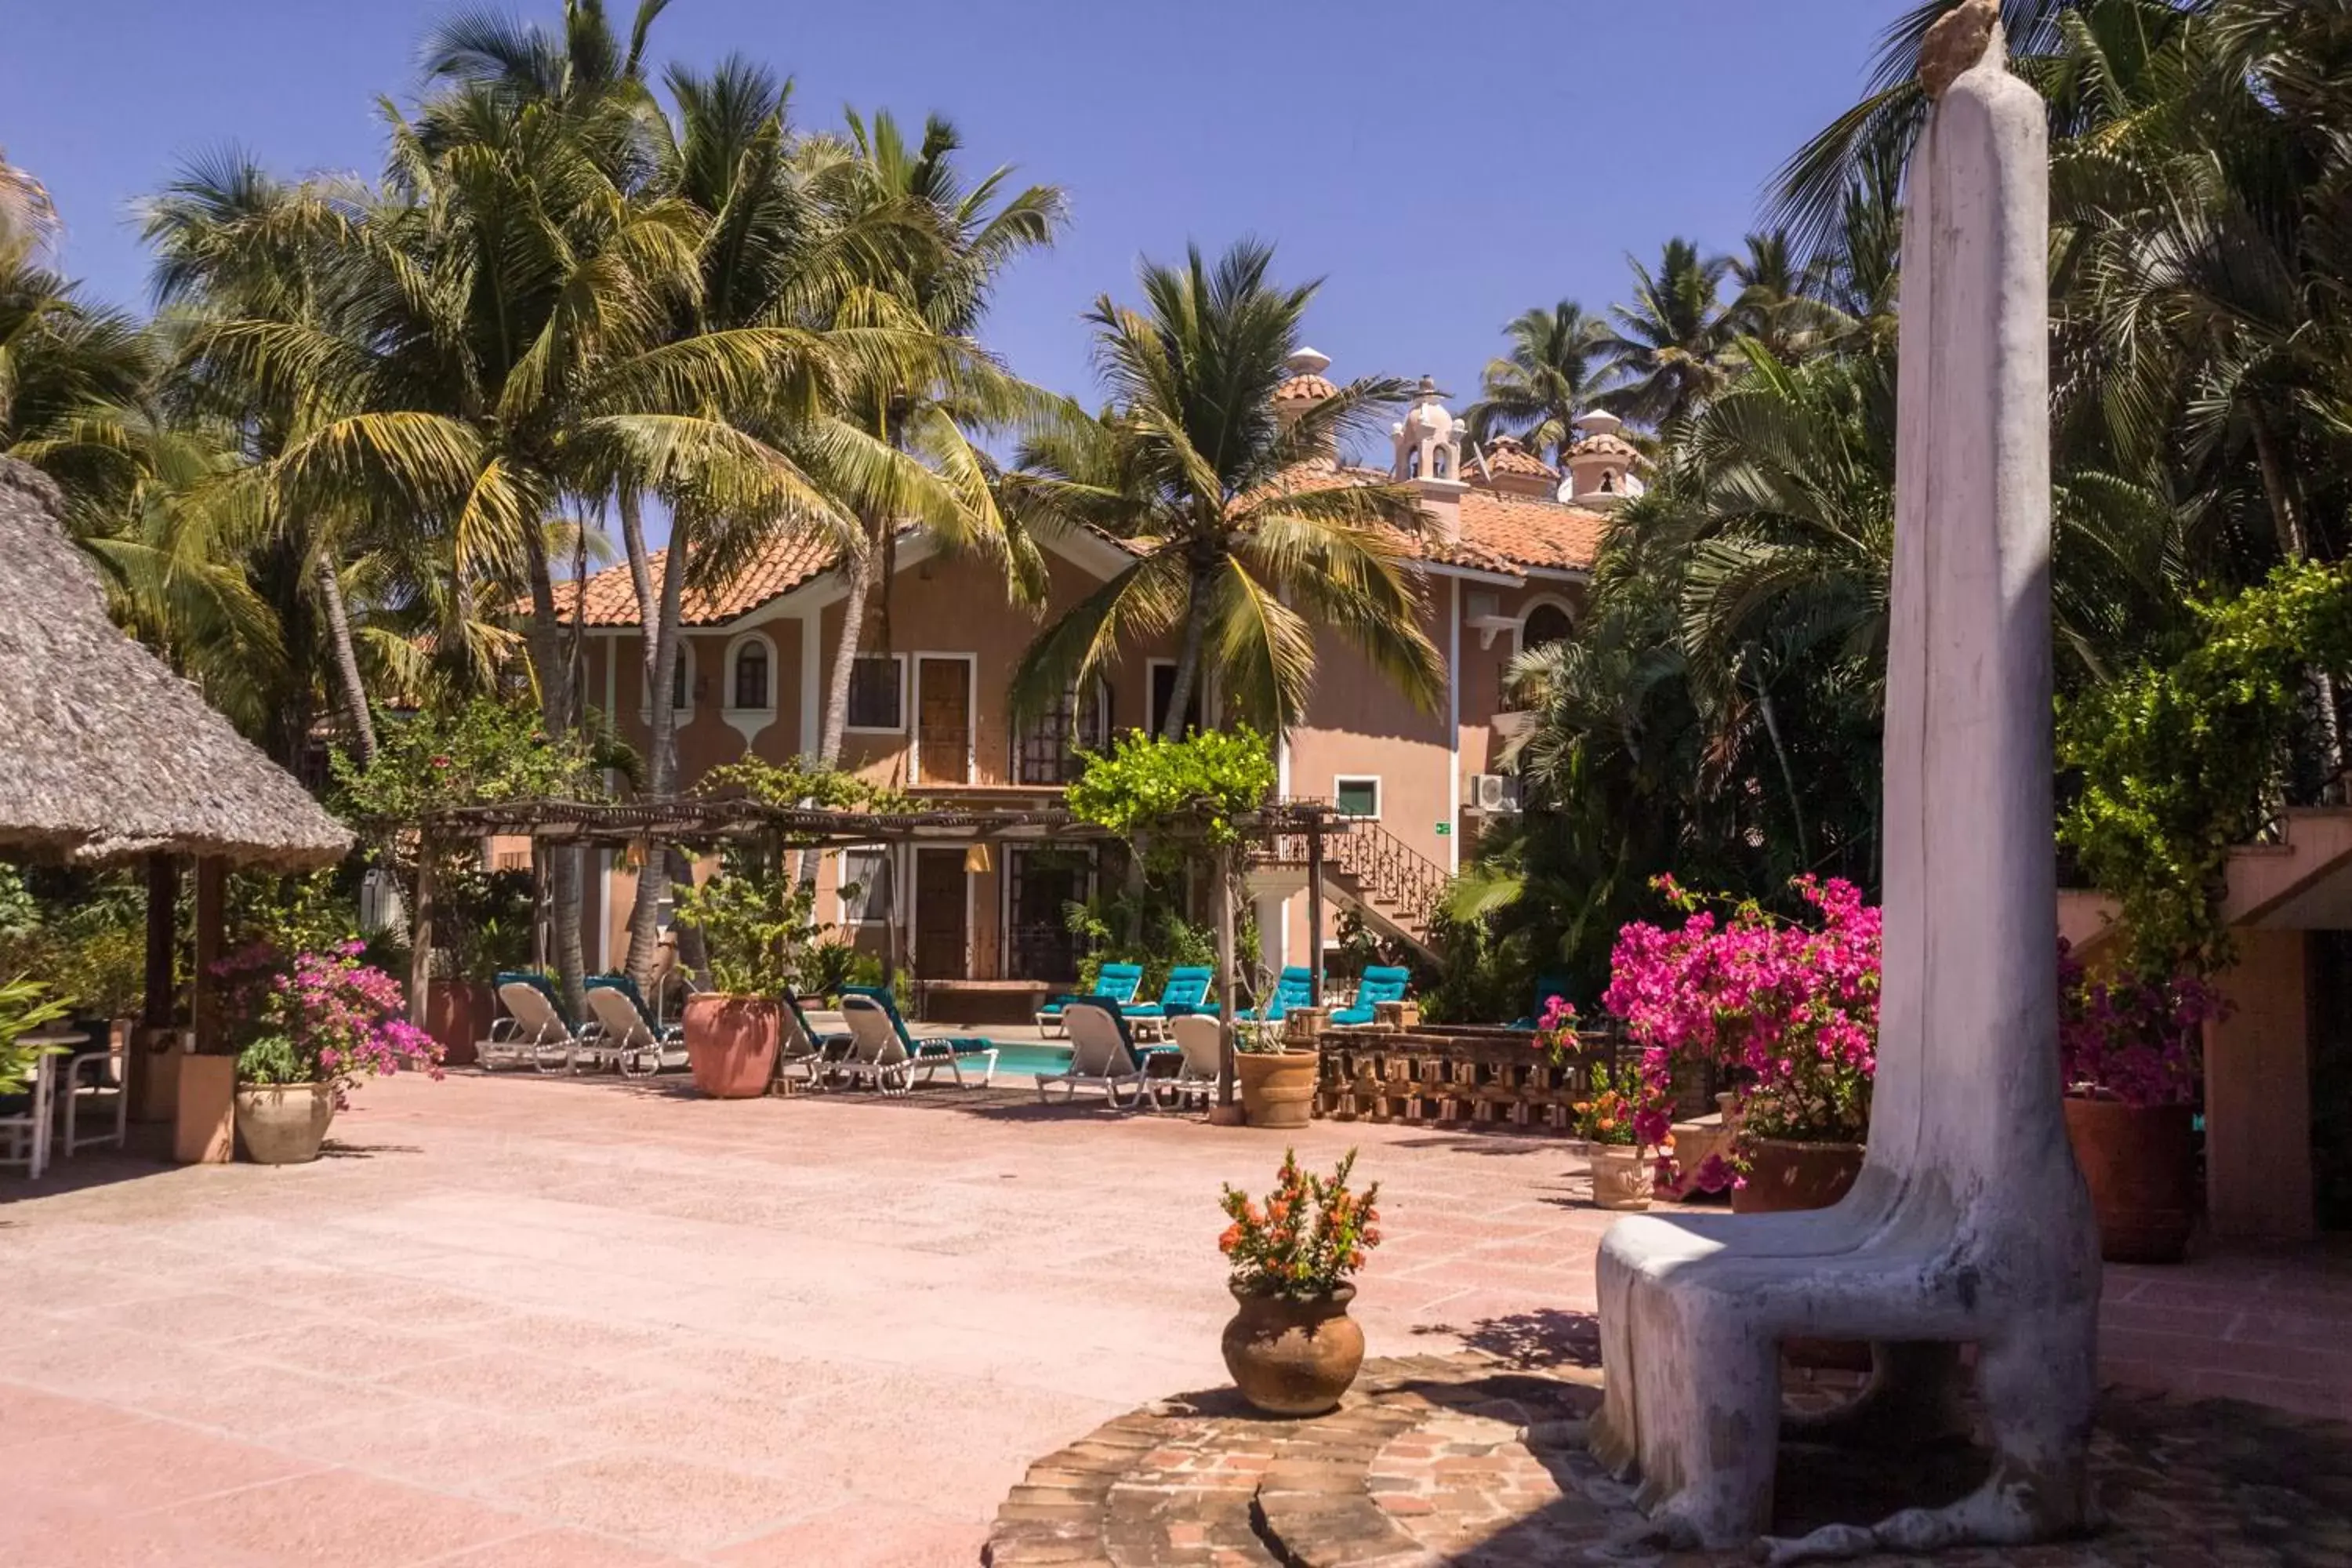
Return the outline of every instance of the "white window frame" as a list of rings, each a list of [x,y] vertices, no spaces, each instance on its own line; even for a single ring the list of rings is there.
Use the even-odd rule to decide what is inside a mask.
[[[961,784],[967,785],[976,783],[979,749],[979,656],[975,651],[917,650],[908,656],[901,713],[908,721],[905,731],[909,737],[908,776],[923,785]],[[919,696],[919,670],[923,660],[959,661],[964,665],[967,703],[967,736],[961,779],[935,780],[927,777],[920,747]]]
[[[899,721],[896,726],[873,726],[847,723],[845,727],[845,733],[902,735],[908,734],[910,722],[910,668],[907,655],[902,652],[886,653],[860,653],[852,657],[857,659],[889,659],[895,664],[898,675]]]
[[[885,917],[867,913],[854,917],[842,889],[850,882],[860,880],[848,873],[849,858],[854,855],[877,857],[886,863],[890,859],[889,847],[885,844],[845,846],[835,853],[835,893],[836,924],[852,931],[881,928],[887,923]],[[872,888],[866,889],[866,908],[871,910]]]
[[[698,674],[695,644],[693,638],[681,633],[679,640],[679,664],[685,701],[677,707],[675,723],[680,727],[690,722],[695,713]],[[653,721],[652,690],[641,691],[640,721],[649,727]]]
[[[1385,804],[1383,781],[1381,775],[1350,773],[1334,775],[1332,799],[1335,809],[1339,808],[1340,792],[1343,786],[1370,784],[1373,795],[1373,810],[1367,814],[1344,813],[1356,820],[1381,821]]]
[[[781,666],[775,643],[763,632],[753,631],[740,635],[728,644],[724,660],[723,715],[730,719],[757,719],[772,721],[777,711]],[[768,662],[767,702],[761,707],[739,707],[735,702],[737,664],[742,650],[755,643],[762,647]]]

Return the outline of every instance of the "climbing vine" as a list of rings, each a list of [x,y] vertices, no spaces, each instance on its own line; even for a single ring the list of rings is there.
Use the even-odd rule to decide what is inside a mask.
[[[2281,567],[2262,585],[2227,601],[2194,606],[2197,639],[2169,663],[2147,665],[2074,700],[2060,714],[2059,762],[2079,775],[2080,792],[2062,816],[2060,836],[2098,888],[2118,899],[2128,934],[2131,963],[2143,973],[2212,972],[2231,961],[2224,910],[2228,851],[2255,836],[2271,807],[2288,792],[2292,745],[2304,714],[2308,671],[2340,672],[2352,667],[2352,579],[2342,566],[2305,563]]]

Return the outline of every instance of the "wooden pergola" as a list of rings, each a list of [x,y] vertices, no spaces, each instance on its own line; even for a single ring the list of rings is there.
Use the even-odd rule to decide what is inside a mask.
[[[663,800],[618,803],[530,798],[445,809],[421,820],[410,994],[421,1020],[432,946],[435,849],[451,840],[508,836],[530,837],[537,865],[540,847],[617,847],[655,843],[705,847],[761,844],[777,859],[793,851],[884,845],[1081,844],[1114,841],[1118,836],[1057,805],[1013,808],[943,805],[902,812],[772,805],[744,796],[682,796]],[[1244,841],[1265,844],[1294,837],[1306,841],[1313,1002],[1319,1006],[1324,992],[1322,868],[1325,838],[1352,831],[1352,819],[1328,802],[1282,800],[1231,817]],[[1234,932],[1231,847],[1218,847],[1215,882],[1221,1032],[1220,1105],[1231,1106],[1233,1095]],[[1184,835],[1181,821],[1165,831]]]

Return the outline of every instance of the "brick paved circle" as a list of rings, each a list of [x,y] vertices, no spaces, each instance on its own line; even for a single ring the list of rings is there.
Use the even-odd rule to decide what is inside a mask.
[[[1658,1562],[1622,1546],[1642,1522],[1624,1488],[1603,1474],[1583,1449],[1584,1420],[1598,1402],[1597,1373],[1529,1373],[1481,1354],[1372,1361],[1341,1410],[1316,1420],[1286,1423],[1253,1415],[1228,1391],[1170,1401],[1122,1417],[1035,1465],[1002,1510],[982,1561],[994,1568],[1048,1563],[1102,1568],[1519,1568],[1579,1561]],[[2113,1390],[2103,1398],[2092,1457],[2105,1526],[2093,1538],[2021,1551],[1948,1552],[1935,1561],[1959,1568],[2100,1568],[2232,1563],[2335,1568],[2352,1561],[2352,1427],[2220,1400],[2194,1405]],[[1882,1458],[1789,1443],[1783,1447],[1778,1508],[1785,1529],[1879,1516],[1899,1504]],[[1980,1475],[1981,1455],[1956,1449],[1906,1462],[1906,1474],[1955,1496]],[[1819,1407],[1837,1388],[1816,1379],[1792,1389],[1792,1403]],[[1674,1565],[1747,1563],[1738,1553],[1676,1555]]]

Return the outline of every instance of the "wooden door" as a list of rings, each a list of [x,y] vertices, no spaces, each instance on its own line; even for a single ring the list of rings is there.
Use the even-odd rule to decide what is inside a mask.
[[[964,850],[923,848],[917,852],[914,962],[916,975],[923,979],[968,979],[968,905]]]
[[[969,782],[971,744],[971,665],[961,658],[919,658],[917,675],[918,742],[915,782],[929,784],[963,784]]]

